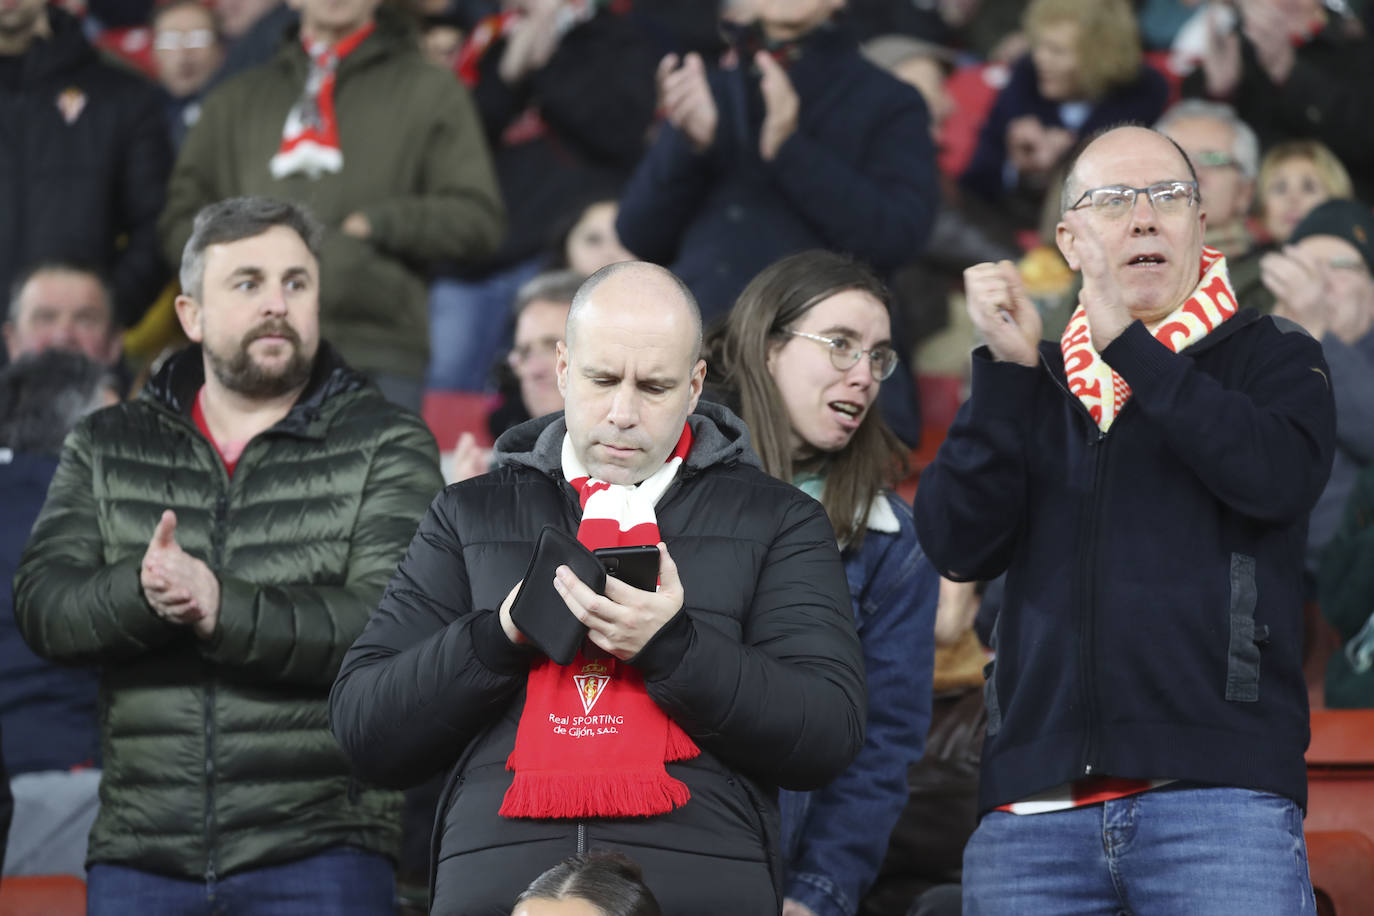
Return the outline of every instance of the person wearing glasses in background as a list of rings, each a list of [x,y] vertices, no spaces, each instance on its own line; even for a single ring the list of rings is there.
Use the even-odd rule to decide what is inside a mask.
[[[224,51],[212,11],[199,0],[172,0],[156,8],[151,22],[153,33],[153,56],[159,82],[166,93],[165,107],[171,144],[174,152],[179,149],[187,131],[199,119],[201,97],[224,59]]]
[[[718,366],[717,392],[743,417],[767,473],[792,483],[822,503],[835,530],[845,566],[855,624],[863,647],[868,705],[865,742],[857,758],[838,778],[817,792],[781,792],[785,903],[782,916],[853,916],[882,863],[892,829],[907,800],[907,767],[920,757],[930,722],[938,577],[917,541],[911,510],[889,489],[900,472],[906,452],[874,407],[881,383],[896,369],[886,288],[867,268],[844,256],[812,249],[777,261],[751,280],[713,341],[708,366]]]
[[[1336,532],[1360,471],[1374,463],[1374,277],[1374,216],[1366,205],[1352,200],[1334,199],[1318,205],[1297,225],[1283,249],[1265,254],[1260,263],[1264,283],[1276,297],[1275,313],[1296,321],[1321,343],[1323,355],[1329,367],[1336,402],[1337,444],[1330,480],[1312,513],[1308,537],[1307,568],[1315,576],[1324,549]]]
[[[972,353],[972,391],[917,490],[916,521],[921,543],[941,573],[954,580],[989,579],[1006,571],[1006,594],[994,631],[995,660],[986,689],[988,724],[980,774],[979,825],[964,851],[964,914],[1098,912],[1284,915],[1315,912],[1301,823],[1306,797],[1307,693],[1301,668],[1303,557],[1308,515],[1329,475],[1335,441],[1335,412],[1329,372],[1319,344],[1292,322],[1237,308],[1221,253],[1202,244],[1207,218],[1191,164],[1176,144],[1145,127],[1123,127],[1100,133],[1071,164],[1063,189],[1056,240],[1070,267],[1083,275],[1079,304],[1061,340],[1041,343],[1041,321],[1010,263],[976,265],[965,272],[968,312],[986,344]]]

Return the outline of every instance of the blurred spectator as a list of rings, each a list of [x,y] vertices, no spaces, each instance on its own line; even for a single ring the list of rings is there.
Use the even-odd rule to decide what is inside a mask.
[[[767,265],[788,254],[816,247],[846,251],[887,272],[922,249],[939,203],[928,115],[919,94],[863,61],[851,30],[831,18],[840,0],[760,1],[745,12],[759,16],[755,25],[732,27],[734,66],[708,69],[698,55],[664,57],[656,78],[667,121],[622,197],[616,227],[623,245],[638,256],[671,266],[694,292],[708,321],[726,313],[748,281]]]
[[[1341,649],[1330,656],[1326,670],[1324,701],[1329,708],[1374,708],[1374,468],[1366,468],[1357,479],[1340,528],[1324,552],[1318,577],[1318,596],[1322,613],[1340,635]]]
[[[88,885],[92,915],[191,912],[221,895],[241,911],[389,913],[395,911],[392,863],[398,848],[400,796],[358,781],[329,732],[325,697],[346,646],[362,629],[427,505],[441,486],[433,438],[417,417],[394,408],[319,337],[319,227],[296,206],[262,199],[234,199],[199,213],[183,259],[177,314],[194,345],[170,358],[136,401],[117,405],[83,420],[69,437],[15,579],[14,607],[21,632],[39,656],[64,663],[101,666],[101,746],[105,756],[100,808],[90,839]]]
[[[993,212],[981,213],[978,201],[963,200],[951,180],[940,174],[941,205],[925,250],[916,258],[896,270],[892,275],[894,343],[908,357],[914,347],[949,323],[950,291],[961,282],[963,269],[976,263],[1017,258],[1013,234],[1001,226],[1002,214]],[[943,47],[902,35],[882,35],[863,45],[863,52],[870,61],[921,92],[930,114],[931,139],[938,151],[942,146],[942,126],[953,112],[954,104],[943,85],[953,64],[953,54]]]
[[[218,33],[213,13],[201,0],[172,0],[157,8],[152,20],[154,57],[159,79],[167,95],[165,106],[172,148],[179,149],[186,132],[199,118],[202,92],[223,60],[224,52]]]
[[[1005,209],[1005,217],[1023,229],[1040,224],[1048,190],[1063,160],[1078,139],[1108,125],[1126,122],[1153,123],[1165,109],[1169,89],[1163,76],[1144,63],[1134,14],[1127,0],[1034,0],[1025,11],[1025,29],[1031,43],[1031,53],[1018,61],[981,129],[977,147],[961,181],[965,188],[989,202],[999,202]]]
[[[425,16],[422,20],[420,42],[421,49],[427,58],[445,70],[456,71],[465,34],[463,27],[454,17],[441,14]]]
[[[1336,450],[1330,478],[1309,520],[1306,561],[1309,573],[1316,573],[1322,550],[1335,533],[1359,473],[1374,461],[1374,276],[1374,217],[1366,206],[1354,201],[1337,199],[1316,206],[1296,227],[1283,249],[1265,255],[1261,262],[1263,281],[1278,301],[1273,313],[1296,321],[1321,343],[1336,403]]]
[[[5,586],[0,614],[0,724],[3,728],[3,760],[11,778],[15,809],[4,875],[68,874],[83,877],[87,837],[98,808],[100,752],[97,719],[97,674],[93,671],[63,667],[42,660],[25,644],[16,625],[10,587]],[[78,353],[50,350],[20,355],[0,373],[0,503],[5,507],[0,546],[0,579],[11,581],[57,465],[63,439],[82,416],[109,403],[105,384],[108,368]]]
[[[1259,149],[1255,134],[1228,105],[1197,99],[1186,99],[1171,107],[1154,127],[1178,143],[1189,157],[1198,175],[1202,207],[1207,216],[1204,243],[1218,249],[1225,255],[1232,288],[1241,305],[1267,311],[1272,307],[1272,299],[1261,283],[1259,265],[1261,253],[1246,221],[1254,199],[1259,163]]]
[[[519,897],[511,916],[661,916],[662,911],[651,890],[644,884],[642,873],[634,862],[622,854],[606,851],[596,851],[572,856],[541,874]]]
[[[269,62],[273,57],[287,32],[298,23],[299,16],[296,8],[278,0],[217,0],[213,6],[225,48],[225,57],[208,88],[212,88],[244,71]]]
[[[551,266],[568,269],[588,277],[601,268],[615,262],[632,260],[633,256],[621,243],[616,230],[619,205],[615,199],[600,199],[590,203],[578,213],[566,233],[562,233],[556,241]]]
[[[1350,170],[1361,198],[1374,201],[1374,96],[1368,89],[1374,82],[1374,44],[1347,4],[1327,4],[1317,0],[1236,0],[1239,20],[1223,5],[1213,3],[1209,21],[1207,49],[1200,66],[1184,80],[1184,95],[1203,95],[1230,102],[1258,135],[1263,149],[1288,139],[1316,139],[1331,149]]]
[[[504,397],[503,403],[488,418],[493,439],[526,420],[563,410],[563,396],[558,387],[555,368],[557,345],[563,342],[567,318],[573,298],[586,277],[573,271],[557,270],[538,274],[520,287],[512,307],[514,322],[514,342],[502,366],[498,367],[499,391]],[[479,447],[471,433],[460,434],[447,481],[451,483],[487,472],[490,468],[491,450]]]
[[[854,22],[860,39],[865,41],[883,34],[900,34],[967,51],[984,61],[1010,62],[1026,52],[1027,44],[1020,30],[1024,0],[918,0],[904,3],[887,0],[846,0],[849,15]]]
[[[509,215],[507,236],[494,255],[461,265],[445,266],[430,295],[431,325],[435,348],[428,379],[430,388],[480,390],[485,384],[489,366],[508,340],[508,326],[491,318],[505,313],[516,289],[540,269],[552,228],[575,216],[590,190],[614,196],[641,157],[654,108],[653,59],[648,43],[615,4],[597,0],[503,0],[502,11],[475,24],[460,54],[460,74],[471,87],[490,144],[499,185]]]
[[[1281,143],[1267,150],[1259,168],[1257,214],[1272,246],[1285,243],[1299,222],[1317,205],[1332,198],[1345,199],[1353,196],[1351,178],[1341,162],[1327,147],[1315,140],[1295,140]]]
[[[308,201],[327,227],[322,258],[322,325],[325,334],[354,367],[374,378],[390,400],[419,412],[430,345],[425,264],[442,259],[478,258],[488,253],[501,235],[502,211],[479,123],[464,87],[425,61],[402,15],[371,0],[303,0],[301,30],[282,46],[275,60],[210,93],[177,161],[159,226],[169,258],[182,250],[195,212],[210,202],[247,192]]]
[[[163,206],[170,156],[160,96],[156,87],[123,68],[103,62],[83,34],[81,23],[69,14],[40,0],[9,0],[0,7],[0,123],[9,127],[0,130],[0,185],[0,290],[8,290],[23,266],[50,259],[68,259],[96,266],[110,276],[119,325],[133,326],[153,302],[169,275],[158,249],[155,219]]]
[[[106,367],[114,367],[119,361],[120,339],[112,311],[109,290],[100,274],[74,263],[52,261],[41,263],[27,269],[17,277],[13,287],[3,331],[9,359],[53,349],[77,352]]]
[[[1253,247],[1255,241],[1244,224],[1252,202],[1259,163],[1259,150],[1255,134],[1228,105],[1189,99],[1172,106],[1155,124],[1155,128],[1178,143],[1189,157],[1197,171],[1203,208],[1208,216],[1204,243],[1220,250],[1232,265]],[[1230,272],[1235,281],[1233,265]]]
[[[725,400],[745,421],[766,473],[797,486],[823,504],[837,534],[863,654],[868,704],[864,747],[847,769],[828,785],[813,792],[780,792],[785,901],[782,916],[854,916],[881,865],[892,829],[907,797],[906,770],[921,754],[930,718],[938,576],[917,542],[911,511],[890,489],[901,472],[906,452],[875,409],[879,387],[896,368],[885,287],[869,271],[847,258],[820,250],[791,255],[766,268],[748,285],[731,312],[710,360]]]

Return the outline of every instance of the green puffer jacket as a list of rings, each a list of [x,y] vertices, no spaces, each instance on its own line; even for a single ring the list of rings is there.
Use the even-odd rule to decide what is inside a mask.
[[[138,399],[87,416],[70,436],[15,579],[15,610],[21,633],[38,654],[55,661],[102,666],[100,726],[104,764],[99,814],[90,838],[88,862],[116,863],[178,877],[204,879],[306,856],[343,843],[396,858],[399,846],[401,795],[360,784],[329,730],[327,697],[344,653],[359,635],[441,483],[434,440],[420,419],[393,406],[322,343],[313,378],[286,418],[248,443],[231,479],[210,442],[194,427],[189,411],[205,378],[199,346],[174,356]],[[177,543],[213,568],[222,586],[217,630],[208,642],[156,616],[142,595],[138,569],[158,519],[167,507],[177,512]]]
[[[207,95],[199,120],[186,137],[168,184],[166,207],[158,223],[167,262],[179,265],[197,211],[228,196],[257,195],[305,203],[326,228],[320,254],[321,330],[354,368],[422,378],[428,359],[429,328],[426,267],[438,261],[476,261],[495,249],[505,233],[505,215],[481,122],[466,90],[454,76],[423,58],[413,33],[397,12],[378,9],[375,30],[338,64],[334,101],[344,170],[312,178],[299,174],[277,179],[268,166],[279,149],[287,113],[300,98],[310,65],[295,28],[289,31],[274,59],[230,80]],[[365,241],[339,231],[344,219],[358,211],[369,220],[372,235]]]

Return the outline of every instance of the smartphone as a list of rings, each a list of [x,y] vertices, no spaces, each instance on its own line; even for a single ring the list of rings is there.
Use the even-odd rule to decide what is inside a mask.
[[[659,572],[659,559],[656,545],[642,545],[601,548],[593,551],[608,574],[636,588],[651,592],[656,590]]]

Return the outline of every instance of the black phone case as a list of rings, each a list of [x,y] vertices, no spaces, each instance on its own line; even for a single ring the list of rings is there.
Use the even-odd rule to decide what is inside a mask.
[[[554,588],[554,573],[559,566],[566,565],[582,581],[599,594],[604,593],[606,573],[603,566],[593,553],[568,533],[547,524],[541,532],[511,608],[512,621],[534,646],[559,665],[566,665],[572,662],[588,630],[572,613]]]
[[[656,590],[659,573],[659,556],[656,546],[628,546],[600,548],[592,552],[600,560],[607,573],[625,583],[641,590],[652,592]]]

